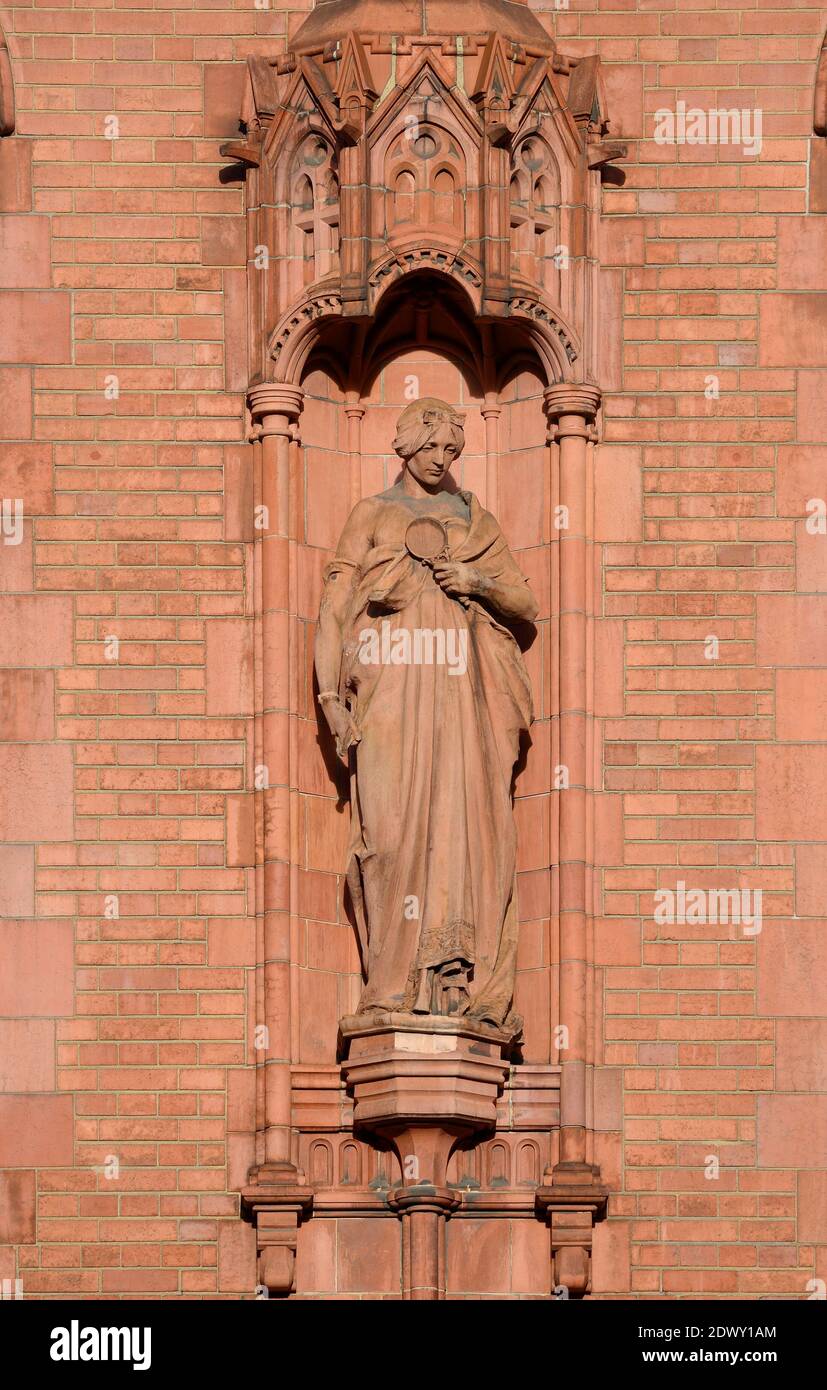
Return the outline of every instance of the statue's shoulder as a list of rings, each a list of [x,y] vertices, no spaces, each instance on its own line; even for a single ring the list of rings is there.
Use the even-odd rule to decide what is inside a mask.
[[[379,496],[371,496],[362,499],[357,502],[350,513],[350,521],[358,523],[370,520],[375,514],[380,498]]]
[[[469,490],[465,489],[460,489],[459,494],[465,503],[471,518],[472,522],[477,522],[481,519],[490,517],[494,522],[493,514],[486,510],[480,502],[476,494]]]

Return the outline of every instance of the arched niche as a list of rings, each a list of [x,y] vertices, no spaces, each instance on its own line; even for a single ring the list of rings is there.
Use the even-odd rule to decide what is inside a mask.
[[[455,484],[471,491],[498,516],[516,558],[543,605],[536,636],[525,652],[534,692],[537,719],[515,785],[519,843],[518,886],[522,946],[515,1005],[527,1020],[525,1061],[549,1062],[550,956],[549,846],[552,805],[549,777],[554,702],[552,642],[549,635],[550,543],[554,538],[547,429],[542,401],[550,376],[524,322],[486,324],[475,315],[470,297],[453,279],[426,272],[401,277],[383,297],[374,320],[356,325],[336,315],[316,320],[301,379],[303,407],[297,430],[297,515],[301,514],[298,563],[304,695],[297,791],[302,805],[302,842],[306,846],[300,931],[307,950],[299,970],[299,996],[307,999],[308,1016],[301,1010],[299,1063],[334,1062],[337,1018],[356,1007],[361,987],[355,937],[342,902],[348,823],[347,780],[337,767],[314,699],[312,649],[323,574],[352,505],[393,485],[402,470],[392,445],[398,415],[414,398],[434,395],[448,400],[465,414],[466,449],[453,472]]]

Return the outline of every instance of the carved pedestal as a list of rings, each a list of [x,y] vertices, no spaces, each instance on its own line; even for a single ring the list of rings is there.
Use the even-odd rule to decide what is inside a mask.
[[[347,1057],[342,1066],[343,1078],[354,1099],[353,1128],[391,1143],[398,1157],[403,1181],[389,1193],[388,1202],[403,1221],[403,1299],[437,1300],[445,1296],[444,1226],[447,1219],[460,1205],[462,1193],[448,1185],[447,1172],[450,1155],[461,1141],[495,1128],[498,1100],[509,1069],[503,1055],[510,1042],[509,1035],[482,1026],[464,1025],[461,1020],[389,1013],[369,1022],[359,1017],[343,1020],[341,1030]]]

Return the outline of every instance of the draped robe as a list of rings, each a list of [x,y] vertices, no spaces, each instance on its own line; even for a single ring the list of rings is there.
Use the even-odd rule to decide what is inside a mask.
[[[347,876],[367,979],[358,1011],[430,1011],[421,1003],[423,974],[458,960],[468,963],[469,989],[455,1011],[502,1027],[509,1017],[516,969],[517,917],[515,886],[516,842],[511,785],[522,734],[532,723],[531,691],[523,657],[513,634],[481,599],[459,599],[443,592],[429,567],[413,559],[401,543],[373,547],[358,568],[349,560],[333,560],[325,575],[349,575],[352,588],[344,632],[340,693],[353,713],[361,738],[351,754],[351,830]],[[525,583],[494,517],[469,493],[463,493],[471,523],[450,519],[450,559],[471,564],[489,578],[517,585]],[[418,631],[453,633],[448,652],[464,652],[468,667],[463,671],[444,662],[386,660],[402,639],[393,635]]]

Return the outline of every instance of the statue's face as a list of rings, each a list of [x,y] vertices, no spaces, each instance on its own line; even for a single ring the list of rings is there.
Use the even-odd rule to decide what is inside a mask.
[[[438,489],[459,452],[454,431],[447,421],[437,426],[427,443],[415,454],[407,460],[407,467],[420,484],[428,489],[434,490]]]

